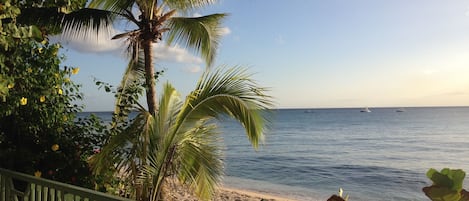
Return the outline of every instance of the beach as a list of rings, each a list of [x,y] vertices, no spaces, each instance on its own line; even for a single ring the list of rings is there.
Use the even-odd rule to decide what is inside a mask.
[[[218,192],[213,199],[215,201],[295,201],[295,200],[274,195],[271,195],[259,192],[250,191],[246,190],[227,187],[221,187]],[[175,190],[173,189],[170,194],[167,200],[172,201],[198,201],[198,199],[193,195],[183,190]]]
[[[275,195],[271,195],[258,192],[251,191],[239,189],[224,187],[223,186],[218,194],[215,199],[217,201],[226,201],[224,200],[231,201],[261,201],[259,200],[266,201],[296,201],[291,199],[277,196]]]

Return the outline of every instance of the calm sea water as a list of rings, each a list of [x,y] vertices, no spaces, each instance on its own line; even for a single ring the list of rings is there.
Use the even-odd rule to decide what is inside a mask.
[[[236,122],[226,121],[221,123],[226,150],[225,155],[226,170],[225,185],[233,187],[275,194],[302,200],[325,200],[341,188],[350,196],[350,201],[375,200],[428,200],[420,189],[432,183],[424,176],[429,167],[439,169],[447,167],[469,171],[469,107],[449,107],[447,108],[405,108],[405,112],[396,112],[396,108],[371,108],[371,113],[361,113],[359,109],[284,109],[275,111],[273,121],[264,144],[258,151],[254,151],[248,142],[243,130]],[[469,187],[469,180],[465,179],[465,188]],[[107,115],[99,114],[107,119]]]

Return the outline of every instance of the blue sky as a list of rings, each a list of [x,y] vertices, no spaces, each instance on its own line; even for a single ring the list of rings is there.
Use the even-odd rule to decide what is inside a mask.
[[[386,1],[364,0],[300,0],[280,1],[253,0],[245,1],[223,0],[215,5],[193,12],[193,16],[224,12],[231,14],[224,23],[225,31],[215,65],[237,65],[248,66],[256,79],[261,85],[270,88],[270,93],[275,99],[277,108],[363,107],[450,106],[469,105],[469,1],[455,0],[451,1],[435,0],[400,0]],[[74,81],[83,84],[82,91],[85,95],[86,111],[103,111],[112,110],[113,96],[97,89],[93,82],[93,77],[117,85],[126,66],[126,61],[120,51],[125,48],[104,38],[99,44],[81,41],[63,41],[64,49],[63,53],[67,56],[66,65],[79,66],[81,72],[73,77]],[[205,66],[202,60],[196,55],[179,47],[164,47],[160,45],[155,47],[157,55],[156,68],[167,69],[162,81],[170,81],[184,96],[192,89]]]

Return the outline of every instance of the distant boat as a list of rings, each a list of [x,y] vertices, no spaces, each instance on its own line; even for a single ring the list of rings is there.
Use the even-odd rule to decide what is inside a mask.
[[[368,113],[372,111],[367,107],[359,111],[362,112],[367,112]]]
[[[405,109],[403,108],[400,108],[396,109],[396,112],[405,112]]]
[[[310,109],[306,110],[305,109],[304,113],[314,113],[314,111]]]

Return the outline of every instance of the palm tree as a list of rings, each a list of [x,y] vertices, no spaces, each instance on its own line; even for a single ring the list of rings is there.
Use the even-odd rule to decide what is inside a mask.
[[[178,43],[193,50],[204,58],[208,66],[211,66],[214,60],[219,40],[222,36],[221,27],[221,22],[227,14],[215,14],[198,17],[184,17],[178,16],[178,12],[185,14],[192,10],[212,4],[217,0],[152,0],[148,1],[136,0],[92,0],[88,7],[71,12],[72,8],[65,7],[43,8],[24,8],[19,18],[22,23],[42,25],[44,27],[52,27],[53,33],[58,29],[62,30],[63,35],[69,38],[84,39],[96,38],[98,33],[108,33],[112,24],[122,21],[133,24],[135,29],[127,32],[115,35],[113,39],[125,38],[128,43],[128,52],[133,63],[129,67],[143,61],[144,66],[147,106],[150,113],[154,115],[157,108],[154,62],[153,57],[152,44],[162,41],[164,36],[168,45]]]
[[[212,4],[216,0],[153,0],[149,1],[133,0],[92,0],[87,8],[68,13],[67,8],[23,9],[21,21],[50,26],[63,31],[63,35],[74,38],[87,39],[107,29],[113,23],[123,20],[135,25],[136,29],[116,35],[112,39],[126,38],[128,44],[129,62],[117,93],[115,116],[109,141],[99,154],[95,155],[90,161],[95,173],[99,174],[111,168],[124,179],[132,194],[138,201],[149,198],[158,199],[162,196],[163,188],[167,177],[177,175],[182,184],[189,184],[201,198],[208,198],[214,192],[214,185],[218,183],[222,168],[218,148],[214,141],[217,137],[212,120],[222,114],[231,116],[239,121],[245,128],[250,140],[255,148],[262,138],[266,119],[263,112],[270,104],[270,98],[264,94],[264,90],[251,81],[243,70],[216,71],[212,74],[206,73],[196,88],[184,102],[180,102],[175,90],[167,84],[159,106],[156,99],[157,95],[155,81],[158,75],[154,70],[152,44],[162,41],[163,36],[168,44],[178,43],[193,50],[204,58],[208,66],[212,65],[221,35],[221,21],[227,14],[216,14],[199,17],[182,17],[176,13],[186,14],[193,9]],[[146,92],[147,110],[137,102],[138,97]],[[128,113],[136,108],[140,112],[133,120],[126,120]]]
[[[97,172],[115,164],[122,174],[129,174],[126,178],[132,178],[133,182],[132,186],[138,186],[132,194],[136,195],[138,200],[148,199],[157,200],[162,199],[165,184],[176,181],[181,185],[186,186],[203,200],[209,200],[215,191],[223,171],[219,135],[216,124],[216,120],[226,116],[236,119],[245,129],[247,136],[253,147],[257,148],[263,139],[268,119],[268,109],[271,105],[271,97],[265,94],[266,89],[259,87],[250,77],[245,69],[238,67],[231,68],[223,67],[212,72],[208,71],[204,73],[194,90],[183,101],[175,89],[168,83],[164,85],[157,114],[154,116],[149,112],[138,106],[141,111],[126,130],[112,137],[108,145],[97,155],[93,159]],[[142,147],[141,143],[147,140],[149,143],[145,157],[148,163],[144,164],[137,175],[131,175],[137,168],[136,161],[144,158],[136,157],[141,153],[134,147]],[[140,130],[149,135],[143,136],[134,132]]]

